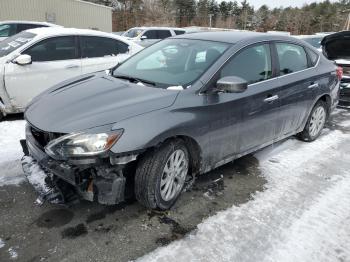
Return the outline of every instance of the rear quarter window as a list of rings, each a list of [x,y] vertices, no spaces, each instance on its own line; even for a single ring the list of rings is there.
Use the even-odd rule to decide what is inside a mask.
[[[174,31],[176,35],[180,35],[185,34],[185,31],[181,30],[174,30]]]
[[[315,52],[309,49],[307,49],[307,52],[309,56],[310,60],[310,67],[315,66],[318,60],[319,56],[320,55]]]
[[[297,72],[308,68],[308,61],[306,53],[304,48],[301,46],[295,44],[285,43],[276,43],[279,64],[280,70],[280,75],[286,75],[288,74]]]

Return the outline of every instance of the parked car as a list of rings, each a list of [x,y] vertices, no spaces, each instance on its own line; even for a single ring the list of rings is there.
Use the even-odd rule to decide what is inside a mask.
[[[104,204],[115,204],[125,199],[133,189],[137,200],[147,208],[158,209],[169,209],[175,202],[186,185],[192,183],[195,176],[209,171],[242,156],[293,135],[305,141],[313,141],[320,135],[329,114],[337,106],[340,81],[336,65],[304,42],[287,36],[248,32],[209,32],[182,35],[163,40],[143,50],[116,67],[108,77],[102,73],[95,73],[66,81],[53,87],[34,99],[25,112],[26,126],[26,143],[22,142],[24,151],[33,158],[24,157],[23,168],[28,177],[32,170],[43,168],[54,185],[69,185],[85,199],[91,200],[95,199]]]
[[[324,38],[321,43],[323,48],[323,52],[326,57],[331,60],[334,60],[338,66],[342,67],[343,74],[340,86],[340,95],[339,104],[340,106],[350,108],[350,31],[344,31],[329,35]]]
[[[130,40],[134,41],[143,46],[148,46],[155,43],[156,42],[169,37],[184,34],[186,33],[186,30],[181,28],[163,27],[136,27],[130,29],[124,33],[123,34],[122,36],[126,37],[129,41]]]
[[[61,27],[58,25],[54,24],[45,22],[25,21],[2,21],[4,22],[0,22],[0,41],[1,41],[11,36],[26,30],[31,29],[42,27]]]
[[[322,48],[321,43],[322,39],[327,35],[325,34],[319,34],[317,35],[299,35],[294,37],[296,37],[302,40],[303,40],[308,43],[314,47],[320,52],[322,52]]]
[[[142,49],[142,47],[121,37],[112,34],[89,30],[61,28],[38,28],[24,31],[5,40],[0,43],[0,75],[2,80],[0,83],[0,117],[7,114],[23,112],[25,107],[32,98],[51,86],[70,78],[85,74],[108,69],[114,66],[128,57]]]

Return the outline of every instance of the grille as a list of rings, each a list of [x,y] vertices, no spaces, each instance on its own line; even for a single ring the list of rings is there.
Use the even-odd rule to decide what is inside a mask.
[[[33,136],[36,141],[40,146],[45,147],[50,141],[55,139],[65,134],[48,132],[43,131],[31,126],[30,129]]]

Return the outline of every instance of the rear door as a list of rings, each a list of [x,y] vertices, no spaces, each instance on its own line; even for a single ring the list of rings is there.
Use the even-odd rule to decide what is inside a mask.
[[[80,46],[82,61],[82,72],[85,74],[99,71],[106,70],[116,65],[120,62],[124,60],[129,56],[128,54],[129,46],[125,43],[112,38],[92,36],[80,36]]]
[[[297,44],[284,42],[276,42],[275,44],[278,68],[279,82],[278,94],[280,101],[280,115],[281,123],[278,125],[281,129],[281,134],[285,136],[293,134],[300,128],[304,120],[307,116],[314,100],[317,89],[319,86],[318,72],[314,66],[318,60],[318,53],[313,59],[313,65],[307,53],[306,49],[302,46]]]
[[[75,36],[62,36],[58,37],[54,37],[43,40],[33,45],[21,53],[30,55],[32,59],[32,64],[24,65],[20,65],[10,62],[5,65],[5,86],[15,106],[22,108],[26,106],[31,99],[43,91],[60,82],[79,75],[81,74],[81,60],[78,56],[77,44],[77,40]]]

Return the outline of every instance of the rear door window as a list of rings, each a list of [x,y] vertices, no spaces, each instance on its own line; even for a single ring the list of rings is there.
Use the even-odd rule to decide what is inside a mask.
[[[0,26],[0,37],[8,37],[13,35],[16,34],[16,26],[18,25],[14,24],[3,24],[1,25]]]
[[[92,58],[110,56],[115,56],[121,53],[125,53],[128,52],[128,45],[123,42],[113,39],[104,37],[82,36],[81,38],[80,36],[81,42],[81,46],[82,58]]]
[[[162,39],[167,38],[172,36],[171,32],[168,30],[158,30],[158,39]]]
[[[302,46],[297,45],[288,43],[276,43],[279,64],[280,70],[280,75],[285,75],[303,70],[308,68],[308,64],[307,57],[305,50]]]
[[[144,36],[146,36],[148,40],[149,39],[159,39],[158,37],[157,30],[150,30],[146,31],[143,35]]]
[[[272,78],[272,71],[270,49],[270,44],[261,44],[263,45],[258,45],[247,48],[240,52],[236,55],[226,64],[221,68],[220,78],[228,76],[237,76],[245,80],[250,84],[256,83],[262,81]]]
[[[24,51],[23,54],[27,54],[31,56],[33,62],[52,61],[63,60],[78,59],[75,37],[73,36],[64,36],[62,37],[56,37],[44,40],[38,43]]]

